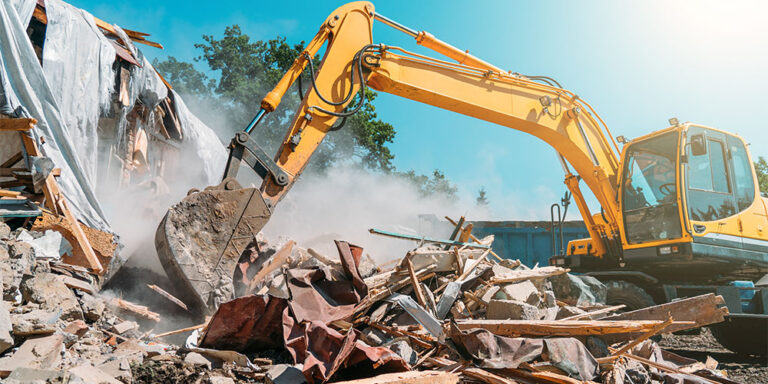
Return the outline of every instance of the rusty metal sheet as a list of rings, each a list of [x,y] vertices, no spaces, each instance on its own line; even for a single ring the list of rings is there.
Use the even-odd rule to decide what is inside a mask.
[[[353,329],[345,335],[329,327],[325,323],[317,321],[298,323],[286,311],[283,321],[286,347],[297,364],[303,364],[303,373],[309,383],[324,382],[336,375],[358,378],[384,373],[408,371],[410,367],[401,357],[386,347],[372,347],[359,340],[359,331]]]
[[[282,321],[283,313],[288,305],[286,300],[265,295],[249,295],[221,304],[211,319],[199,347],[239,351],[260,350],[274,348],[279,348],[283,346],[283,332]]]
[[[368,295],[368,290],[358,271],[352,251],[348,243],[341,241],[337,241],[342,267],[350,280],[332,281],[321,269],[299,269],[289,270],[287,274],[287,283],[291,296],[290,307],[297,321],[319,321],[327,323],[332,321],[346,318],[355,313],[355,307]]]

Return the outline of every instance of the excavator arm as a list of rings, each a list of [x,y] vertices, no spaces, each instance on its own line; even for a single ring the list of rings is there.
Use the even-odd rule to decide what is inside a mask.
[[[235,267],[246,268],[249,262],[238,259],[255,235],[268,220],[274,207],[285,195],[299,176],[326,135],[333,131],[337,120],[352,116],[365,102],[364,87],[371,88],[498,124],[536,136],[556,149],[566,175],[566,184],[573,195],[592,237],[596,256],[610,255],[610,243],[618,239],[617,175],[619,171],[618,148],[605,124],[587,103],[547,78],[531,77],[510,73],[439,40],[427,32],[418,32],[377,14],[370,2],[354,2],[340,7],[329,16],[316,34],[276,86],[261,102],[261,110],[244,131],[237,134],[230,145],[230,155],[222,184],[190,195],[169,211],[157,231],[156,244],[161,261],[169,275],[186,282],[187,299],[205,312],[235,294],[232,279]],[[312,82],[292,120],[276,156],[271,159],[249,135],[266,114],[274,111],[287,91],[312,62],[324,44],[326,48],[318,70],[310,72]],[[455,61],[449,62],[409,52],[402,49],[373,43],[372,30],[374,19],[416,38],[416,42]],[[241,188],[235,179],[243,161],[264,179],[260,188]],[[578,187],[581,178],[602,205],[602,220],[594,220]],[[234,285],[248,285],[247,274],[242,270],[242,281],[235,281]]]

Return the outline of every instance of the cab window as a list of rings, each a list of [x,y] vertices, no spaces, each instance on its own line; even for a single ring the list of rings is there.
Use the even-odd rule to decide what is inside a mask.
[[[739,211],[745,210],[753,203],[755,196],[755,185],[753,176],[751,163],[745,147],[742,141],[732,136],[728,136],[727,141],[730,156],[730,160],[734,190],[737,206]]]
[[[664,134],[631,144],[628,148],[622,178],[622,202],[626,237],[629,243],[638,243],[678,238],[682,236],[682,227],[679,215],[677,201],[676,165],[677,149],[679,137],[676,131]]]
[[[736,214],[737,210],[731,185],[731,177],[728,162],[728,153],[726,145],[726,135],[722,133],[697,127],[691,127],[688,131],[688,143],[686,147],[687,163],[685,167],[686,172],[689,214],[691,219],[697,221],[715,221]],[[706,150],[696,154],[692,149],[691,143],[702,137],[707,138],[700,141],[705,144]]]

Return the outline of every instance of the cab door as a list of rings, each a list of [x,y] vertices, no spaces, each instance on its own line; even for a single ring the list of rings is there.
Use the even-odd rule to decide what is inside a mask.
[[[760,199],[752,163],[746,147],[741,139],[734,136],[728,135],[727,139],[729,163],[731,171],[731,177],[736,205],[739,214],[743,246],[746,251],[768,252],[768,218],[764,202]]]
[[[728,146],[727,135],[721,132],[701,127],[692,126],[687,129],[686,162],[685,166],[686,200],[694,243],[707,244],[712,251],[716,248],[718,253],[725,252],[729,249],[740,250],[742,246],[742,227],[735,197],[728,155]]]

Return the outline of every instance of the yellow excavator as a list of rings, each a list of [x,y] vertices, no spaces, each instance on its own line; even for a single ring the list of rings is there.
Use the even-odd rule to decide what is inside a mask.
[[[155,235],[158,254],[169,276],[182,284],[187,302],[203,313],[215,310],[218,303],[233,298],[233,275],[242,253],[269,219],[273,210],[299,177],[323,139],[363,106],[367,87],[522,131],[542,140],[556,149],[565,174],[565,182],[583,219],[591,238],[569,242],[566,254],[553,257],[550,263],[597,277],[609,286],[609,300],[636,308],[707,292],[722,294],[731,313],[729,321],[764,321],[768,307],[768,291],[754,285],[768,270],[768,201],[761,197],[749,152],[742,138],[725,131],[670,119],[671,126],[632,140],[613,136],[594,108],[547,76],[527,76],[506,71],[444,42],[429,33],[408,28],[376,12],[370,2],[352,2],[333,11],[272,91],[263,98],[260,110],[250,124],[233,138],[222,183],[190,194],[167,212]],[[311,82],[274,158],[267,154],[250,134],[266,114],[274,111],[289,88],[308,69]],[[413,37],[417,43],[452,60],[442,60],[373,42],[372,30],[375,20]],[[260,188],[243,188],[236,179],[240,165],[245,163],[264,180]],[[600,203],[600,212],[591,213],[581,189],[582,181]],[[749,353],[765,353],[765,342],[760,347],[731,344],[725,346]],[[325,44],[325,53],[317,69],[312,62]],[[761,322],[762,340],[766,341],[765,326]]]

